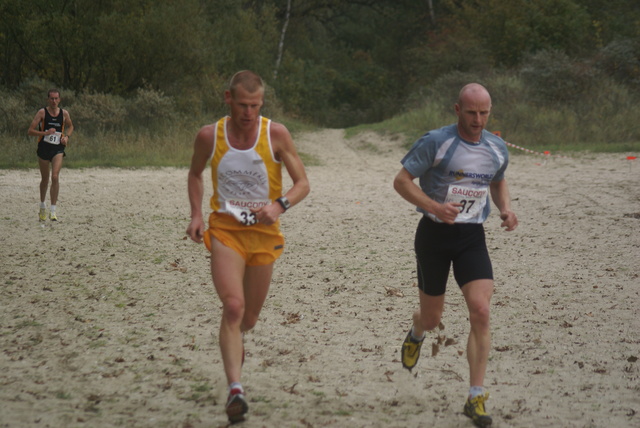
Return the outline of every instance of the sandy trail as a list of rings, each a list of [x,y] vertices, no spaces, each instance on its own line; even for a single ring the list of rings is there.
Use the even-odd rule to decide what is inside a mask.
[[[216,342],[220,308],[212,286],[205,249],[185,239],[188,214],[185,169],[63,169],[58,224],[42,226],[37,222],[38,171],[0,171],[0,255],[2,275],[0,325],[0,427],[225,427],[223,407],[227,389]],[[276,267],[272,288],[258,326],[246,338],[247,359],[243,377],[251,407],[247,427],[472,427],[462,412],[468,380],[465,346],[468,328],[467,313],[460,291],[450,281],[440,337],[454,343],[431,357],[429,350],[437,335],[430,336],[421,360],[412,374],[402,368],[398,353],[417,300],[412,239],[419,215],[394,192],[391,183],[404,151],[396,141],[368,133],[347,141],[341,130],[322,130],[297,137],[298,150],[318,158],[320,165],[307,167],[313,193],[282,218],[287,247]],[[625,154],[594,155],[580,154],[570,159],[553,158],[544,164],[533,155],[514,154],[507,175],[521,227],[511,234],[500,230],[495,212],[485,224],[497,282],[492,311],[493,341],[486,386],[492,394],[488,406],[496,427],[640,427],[640,384],[637,358],[640,353],[639,288],[640,164],[629,164]]]

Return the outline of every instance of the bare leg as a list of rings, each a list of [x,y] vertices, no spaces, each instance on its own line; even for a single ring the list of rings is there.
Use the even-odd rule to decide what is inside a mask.
[[[242,364],[242,333],[252,328],[256,323],[267,295],[272,273],[273,264],[265,266],[251,266],[245,267],[245,260],[233,250],[225,246],[216,239],[211,239],[212,251],[211,266],[213,282],[223,306],[223,313],[220,328],[219,342],[226,376],[229,384],[240,381]]]
[[[38,159],[39,168],[41,176],[40,187],[39,185],[40,191],[40,202],[44,203],[46,199],[47,189],[48,191],[50,168],[50,162],[39,158]]]
[[[59,176],[60,172],[63,162],[63,154],[59,154],[53,157],[51,162],[52,166],[51,179],[51,188],[50,192],[51,202],[52,205],[56,205],[59,193]]]
[[[414,336],[418,337],[422,336],[425,331],[430,331],[436,328],[439,324],[443,313],[445,296],[444,294],[437,296],[431,296],[426,294],[420,290],[419,293],[420,303],[420,307],[413,315]]]
[[[245,310],[243,319],[241,325],[241,330],[243,333],[252,329],[257,322],[261,311],[269,291],[270,284],[273,271],[273,264],[258,266],[246,266],[244,281],[245,305]]]
[[[490,301],[493,291],[493,280],[485,279],[472,281],[464,285],[462,289],[468,308],[471,328],[467,346],[467,355],[470,373],[470,386],[483,386],[487,365],[491,342],[490,327]]]

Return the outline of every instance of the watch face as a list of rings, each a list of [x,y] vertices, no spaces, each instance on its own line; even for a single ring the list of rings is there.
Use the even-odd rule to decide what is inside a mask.
[[[278,201],[282,206],[285,210],[289,209],[290,205],[290,203],[287,198],[283,196],[283,197],[278,198]]]

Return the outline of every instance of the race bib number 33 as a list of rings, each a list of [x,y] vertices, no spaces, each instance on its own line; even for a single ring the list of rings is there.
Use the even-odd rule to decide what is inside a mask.
[[[456,221],[461,221],[473,219],[483,211],[487,201],[488,188],[476,188],[454,185],[449,185],[448,192],[444,203],[448,202],[461,204],[460,213],[456,219]]]
[[[235,200],[231,199],[226,201],[225,211],[234,216],[237,221],[246,226],[250,226],[257,223],[256,215],[251,210],[256,210],[271,203],[271,200]]]

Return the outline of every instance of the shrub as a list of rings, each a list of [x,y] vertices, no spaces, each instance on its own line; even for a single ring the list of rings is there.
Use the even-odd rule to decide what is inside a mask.
[[[112,130],[122,126],[126,115],[125,103],[124,99],[116,95],[102,94],[94,94],[82,93],[77,98],[70,113],[75,126],[88,135],[94,135],[98,132],[108,130]]]
[[[483,78],[479,74],[468,72],[452,72],[438,78],[430,87],[428,92],[428,96],[430,100],[440,103],[445,111],[452,114],[454,110],[454,104],[457,103],[460,90],[467,84],[473,82],[488,86]]]
[[[630,86],[637,90],[640,89],[640,41],[626,39],[612,42],[603,48],[601,50],[596,57],[595,63],[597,67],[609,76],[615,79],[616,81]]]
[[[20,133],[21,130],[26,136],[26,131],[35,112],[29,113],[28,112],[23,98],[16,95],[13,95],[0,90],[0,96],[3,101],[0,105],[0,131],[5,131],[13,133]]]
[[[24,102],[28,109],[32,109],[34,113],[39,109],[47,105],[47,94],[49,89],[58,88],[61,92],[61,96],[64,96],[64,91],[53,83],[36,76],[26,80],[20,84],[16,91],[16,95],[24,100]]]
[[[527,91],[533,101],[541,103],[571,103],[579,100],[581,96],[593,86],[597,79],[597,71],[588,65],[571,59],[563,52],[555,50],[543,50],[529,57],[520,73]]]
[[[165,96],[163,92],[144,88],[138,88],[135,97],[127,103],[126,109],[127,111],[127,119],[134,127],[149,127],[150,125],[163,122],[176,116],[176,110],[173,98]]]

